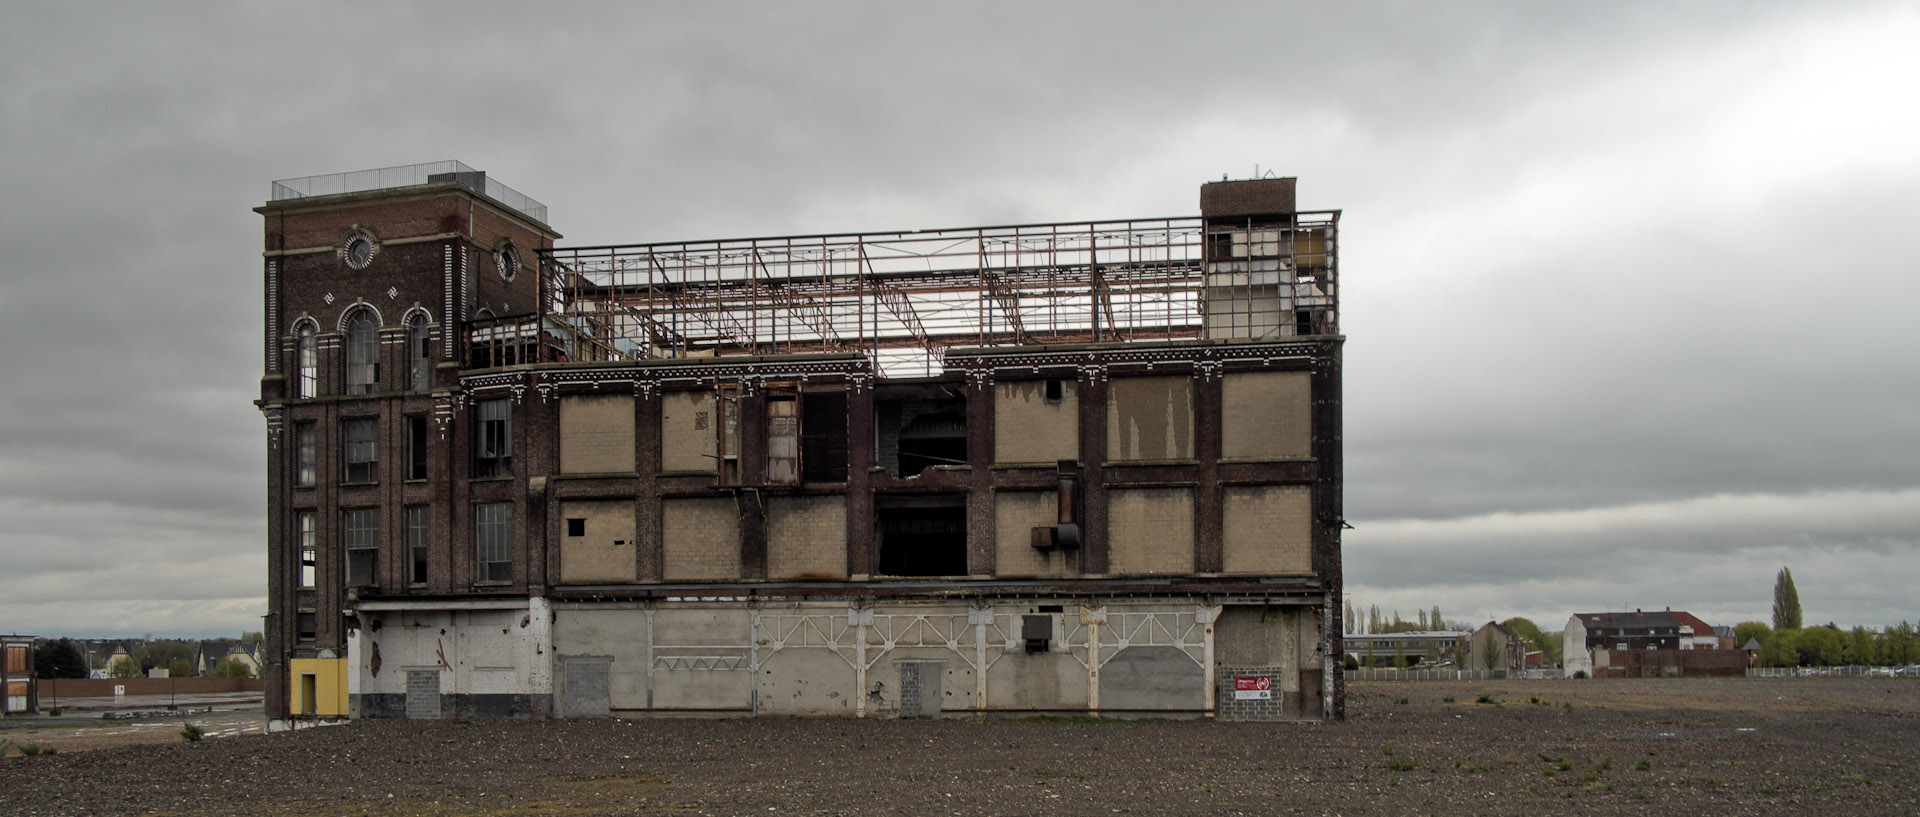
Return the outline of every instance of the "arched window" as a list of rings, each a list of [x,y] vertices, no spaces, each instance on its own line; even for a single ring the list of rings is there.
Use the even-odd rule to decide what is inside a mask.
[[[430,345],[430,336],[426,315],[416,312],[408,319],[408,343],[410,370],[410,389],[416,391],[428,390],[431,364]]]
[[[346,393],[351,394],[366,394],[374,391],[378,380],[378,324],[372,310],[365,307],[360,307],[350,312],[345,321],[346,337]]]
[[[316,327],[311,321],[301,322],[296,331],[296,342],[295,346],[296,368],[295,398],[310,398],[318,396],[318,361]]]

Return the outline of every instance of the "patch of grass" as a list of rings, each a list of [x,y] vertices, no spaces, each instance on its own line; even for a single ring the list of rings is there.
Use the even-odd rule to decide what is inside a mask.
[[[1476,699],[1475,703],[1486,705],[1498,704],[1500,702],[1488,695],[1482,695]]]
[[[1720,778],[1716,776],[1711,776],[1707,778],[1708,784],[1715,787],[1719,787],[1724,785],[1724,781]]]
[[[1650,761],[1646,759],[1642,759],[1635,765],[1635,770],[1643,772],[1650,771],[1652,767]]]
[[[1596,771],[1590,771],[1582,775],[1582,782],[1590,784],[1604,780],[1604,775]]]
[[[1059,772],[1052,768],[1044,766],[1037,766],[1032,769],[1032,773],[1038,777],[1048,778],[1057,776]]]
[[[1539,753],[1538,756],[1543,762],[1550,763],[1561,763],[1565,759],[1544,753]]]
[[[1637,800],[1645,800],[1649,797],[1645,789],[1637,789],[1630,795]]]
[[[203,739],[204,733],[202,729],[195,724],[188,722],[183,727],[179,733],[184,742],[197,742]]]
[[[1766,796],[1774,796],[1779,794],[1779,790],[1772,787],[1762,787],[1756,790],[1760,794]]]
[[[53,747],[45,747],[34,744],[19,744],[17,748],[21,756],[26,757],[45,755],[56,755],[59,751]]]
[[[1846,782],[1857,783],[1863,785],[1872,785],[1873,781],[1869,776],[1863,773],[1845,774],[1841,779]]]
[[[1557,776],[1557,771],[1553,769],[1548,769],[1543,772],[1543,776],[1548,778],[1552,778]]]
[[[1589,783],[1584,789],[1587,793],[1598,793],[1613,790],[1611,784],[1603,780],[1597,780]]]
[[[1456,698],[1452,696],[1448,696],[1442,699],[1446,703],[1456,703]]]
[[[1404,706],[1409,704],[1409,699],[1405,697],[1401,697],[1395,701],[1395,705]]]
[[[1093,772],[1082,770],[1077,770],[1070,773],[1072,777],[1078,780],[1087,780],[1091,779],[1095,776]]]
[[[1490,761],[1486,762],[1467,764],[1460,767],[1469,772],[1478,773],[1487,773],[1494,770],[1494,764]]]
[[[1533,696],[1529,698],[1529,703],[1536,705],[1542,705],[1545,703],[1537,696]]]
[[[1597,765],[1597,769],[1602,772],[1610,771],[1613,765],[1613,759],[1609,756],[1603,756]]]
[[[1394,771],[1410,771],[1416,767],[1416,763],[1411,758],[1403,757],[1396,757],[1391,761],[1390,766]]]
[[[1383,746],[1383,755],[1385,756],[1392,757],[1395,753],[1394,748],[1390,745]]]
[[[1572,702],[1567,702],[1563,704],[1565,711],[1571,711],[1575,708]]]

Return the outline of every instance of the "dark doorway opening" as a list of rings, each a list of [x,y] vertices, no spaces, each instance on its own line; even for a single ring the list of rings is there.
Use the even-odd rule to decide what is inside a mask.
[[[967,534],[965,497],[956,495],[879,497],[876,502],[876,547],[878,551],[878,572],[884,575],[901,576],[961,576],[967,574]]]

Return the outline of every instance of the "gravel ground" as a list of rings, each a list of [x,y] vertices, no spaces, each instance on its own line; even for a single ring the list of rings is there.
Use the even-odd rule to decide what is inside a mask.
[[[1903,679],[1687,679],[1355,684],[1345,724],[1286,724],[1002,718],[925,721],[818,719],[469,722],[368,721],[322,730],[0,759],[0,814],[552,815],[705,814],[991,815],[1230,814],[1909,814],[1920,813],[1920,683]]]

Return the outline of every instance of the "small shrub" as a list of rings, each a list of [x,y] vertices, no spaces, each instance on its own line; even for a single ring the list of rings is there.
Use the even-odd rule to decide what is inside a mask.
[[[58,750],[52,747],[44,747],[33,744],[21,744],[17,747],[22,757],[27,757],[43,755],[53,755],[57,754]]]
[[[1530,704],[1539,705],[1544,704],[1538,696],[1534,696],[1529,699]]]
[[[1603,756],[1600,761],[1597,768],[1602,772],[1610,771],[1613,765],[1613,759],[1609,756]]]
[[[1873,781],[1869,776],[1863,773],[1842,775],[1842,780],[1849,782],[1865,785],[1871,785]]]
[[[1415,768],[1416,764],[1412,759],[1404,757],[1397,757],[1389,764],[1394,771],[1409,771]]]
[[[1584,679],[1588,678],[1587,672],[1583,670],[1579,670],[1574,673],[1573,678],[1578,679]]]
[[[1598,793],[1612,790],[1612,786],[1604,780],[1591,782],[1585,787],[1585,791],[1589,793]]]
[[[1494,704],[1498,702],[1490,696],[1483,695],[1476,699],[1476,703],[1485,705],[1486,704]]]
[[[1641,759],[1635,766],[1635,770],[1644,772],[1651,770],[1651,765],[1649,761],[1645,759]]]
[[[1405,697],[1401,697],[1395,701],[1395,705],[1404,706],[1409,704],[1409,699]]]
[[[1053,777],[1058,775],[1058,771],[1049,767],[1043,766],[1037,766],[1032,769],[1034,775],[1040,777]]]
[[[1391,757],[1395,754],[1395,751],[1391,745],[1387,745],[1383,747],[1383,755]]]
[[[180,732],[183,741],[188,742],[199,742],[204,736],[203,730],[194,724],[190,722],[185,724]]]
[[[1446,703],[1456,703],[1456,698],[1452,696],[1447,696],[1442,700]]]
[[[1552,769],[1548,769],[1543,772],[1543,776],[1548,778],[1552,778],[1557,776],[1557,772]]]

